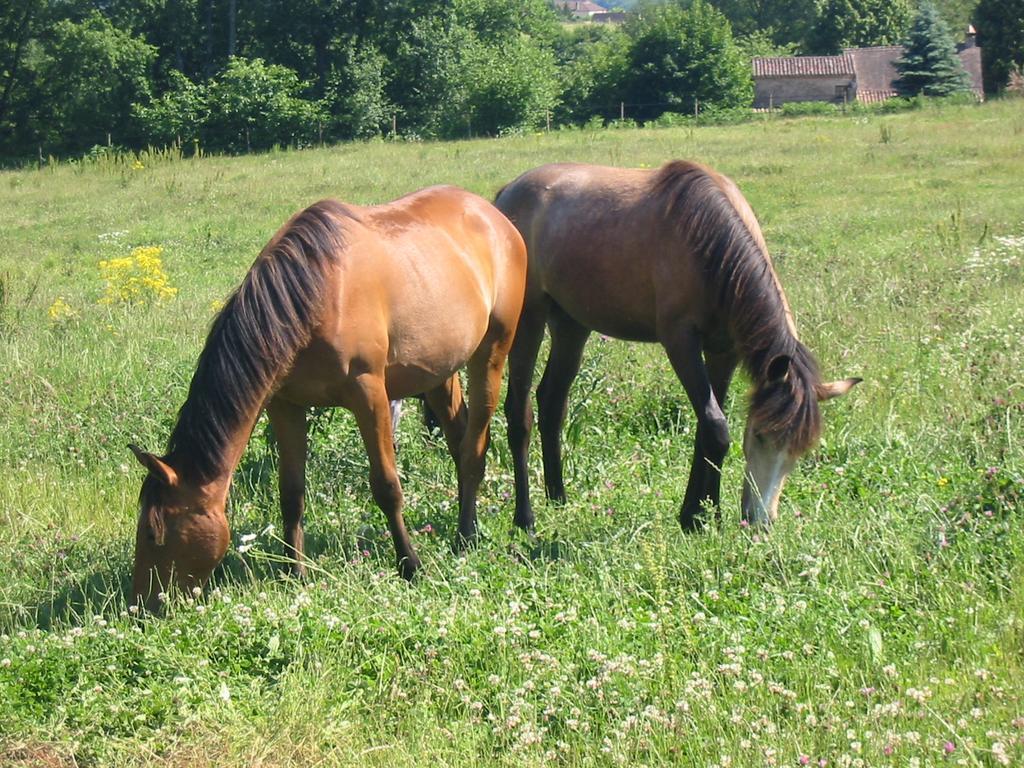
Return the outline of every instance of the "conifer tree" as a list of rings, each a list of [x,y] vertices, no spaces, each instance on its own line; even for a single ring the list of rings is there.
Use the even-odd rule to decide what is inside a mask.
[[[920,7],[904,44],[905,50],[904,55],[894,63],[899,75],[895,85],[900,94],[904,96],[924,95],[929,96],[944,96],[969,90],[969,79],[957,55],[951,33],[933,4],[924,1]]]

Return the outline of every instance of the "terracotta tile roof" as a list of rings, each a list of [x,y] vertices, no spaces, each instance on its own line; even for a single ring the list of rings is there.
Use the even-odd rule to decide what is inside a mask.
[[[867,90],[858,88],[856,95],[857,101],[861,103],[879,103],[898,95],[897,91],[893,89],[883,90]]]
[[[847,53],[837,56],[802,56],[780,57],[754,57],[753,62],[753,77],[796,77],[819,76],[855,76],[853,57]]]

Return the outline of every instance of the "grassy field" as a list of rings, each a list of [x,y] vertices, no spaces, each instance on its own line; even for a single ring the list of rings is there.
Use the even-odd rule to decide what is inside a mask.
[[[443,144],[362,144],[242,158],[177,159],[159,156],[0,173],[0,766],[562,765],[813,766],[1010,765],[1024,763],[1024,195],[1024,110],[1014,102],[884,116],[774,120],[733,127],[576,132]],[[326,195],[367,204],[442,181],[488,195],[526,168],[559,159],[654,167],[673,157],[701,159],[735,178],[759,215],[802,334],[828,377],[863,376],[864,384],[826,409],[823,443],[795,469],[770,535],[738,525],[742,453],[735,444],[725,467],[723,528],[685,537],[675,522],[690,459],[695,419],[659,349],[592,338],[572,396],[566,433],[568,506],[538,505],[538,539],[532,542],[511,533],[511,467],[499,416],[481,499],[483,542],[464,558],[449,550],[456,516],[454,471],[444,449],[409,418],[401,425],[399,462],[424,577],[411,587],[396,577],[384,520],[369,496],[366,461],[349,413],[318,413],[312,436],[307,542],[316,568],[306,584],[282,577],[274,459],[262,421],[237,474],[232,499],[233,546],[206,597],[172,601],[163,620],[138,620],[125,609],[141,471],[125,446],[131,441],[159,451],[170,432],[211,317],[267,239],[291,212]],[[105,275],[138,247],[156,248],[172,298],[105,303]],[[744,383],[729,397],[734,439],[742,436]],[[542,487],[535,453],[534,497]]]

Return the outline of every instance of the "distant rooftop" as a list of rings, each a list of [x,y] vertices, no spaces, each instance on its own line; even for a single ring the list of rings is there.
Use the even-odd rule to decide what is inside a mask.
[[[830,76],[853,76],[855,72],[853,58],[848,51],[837,56],[800,56],[778,57],[754,57],[753,62],[753,73],[755,77],[783,77]]]

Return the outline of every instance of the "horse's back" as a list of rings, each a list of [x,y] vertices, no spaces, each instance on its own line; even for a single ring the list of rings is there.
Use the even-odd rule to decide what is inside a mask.
[[[513,221],[525,239],[529,255],[528,300],[543,291],[582,324],[615,337],[653,341],[656,334],[656,302],[658,270],[678,252],[678,244],[664,225],[663,211],[649,196],[651,171],[575,164],[553,164],[527,171],[500,191],[495,205]]]

